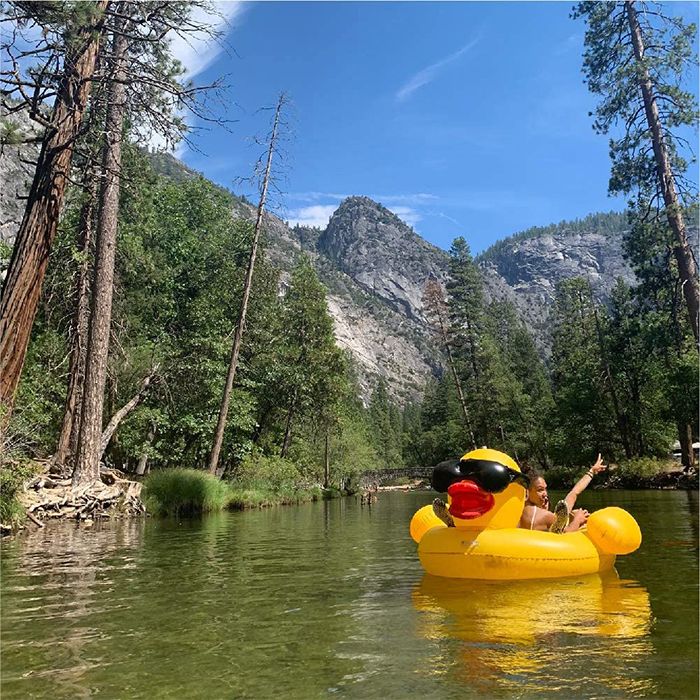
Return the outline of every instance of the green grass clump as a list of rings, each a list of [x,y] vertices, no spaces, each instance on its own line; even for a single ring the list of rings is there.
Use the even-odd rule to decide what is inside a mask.
[[[159,515],[180,516],[222,510],[228,506],[231,498],[231,490],[227,483],[208,473],[200,470],[177,468],[151,472],[144,482],[144,498],[148,512]]]
[[[30,462],[15,462],[11,464],[4,464],[0,470],[0,523],[14,527],[21,525],[25,517],[25,511],[17,499],[17,493],[21,490],[23,483],[31,478],[36,472],[36,466]]]

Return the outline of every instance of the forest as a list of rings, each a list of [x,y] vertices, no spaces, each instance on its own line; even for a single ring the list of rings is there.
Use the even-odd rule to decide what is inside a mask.
[[[192,11],[206,2],[9,2],[4,6],[4,44],[2,144],[13,145],[25,137],[15,124],[19,114],[37,123],[38,161],[14,247],[2,249],[4,278],[0,313],[2,494],[0,517],[3,523],[21,522],[24,512],[14,496],[40,473],[84,492],[114,469],[119,480],[144,482],[146,507],[156,513],[296,501],[362,490],[363,475],[395,467],[426,467],[485,444],[552,475],[580,468],[602,453],[630,476],[648,476],[664,468],[675,440],[679,442],[686,471],[694,467],[693,441],[697,441],[698,337],[698,286],[692,239],[697,236],[697,195],[681,129],[697,125],[696,97],[679,86],[684,64],[693,61],[693,26],[637,15],[632,3],[580,3],[573,14],[587,23],[584,75],[599,103],[594,126],[603,136],[612,130],[610,191],[629,195],[623,248],[639,282],[631,287],[619,279],[609,304],[598,303],[586,278],[569,279],[558,286],[550,323],[551,356],[541,353],[512,305],[485,299],[479,266],[464,236],[452,241],[447,285],[426,278],[424,310],[444,363],[420,402],[400,405],[381,376],[368,400],[362,400],[352,357],[337,346],[324,288],[309,256],[300,254],[289,275],[266,260],[265,212],[268,187],[274,177],[286,102],[282,95],[273,110],[256,176],[260,195],[255,220],[235,216],[234,195],[200,177],[174,178],[160,170],[147,145],[154,132],[169,144],[188,138],[187,111],[213,123],[221,121],[211,106],[223,86],[191,84],[161,38],[167,33],[214,31]],[[525,231],[523,237],[546,234],[545,228]],[[627,44],[615,39],[622,26]]]

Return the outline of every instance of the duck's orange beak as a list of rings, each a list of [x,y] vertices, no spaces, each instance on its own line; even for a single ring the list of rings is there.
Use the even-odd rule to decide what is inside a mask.
[[[495,500],[493,494],[484,490],[471,480],[464,480],[453,484],[449,487],[447,492],[450,499],[449,511],[452,516],[459,519],[472,519],[477,518],[485,514],[494,506]]]

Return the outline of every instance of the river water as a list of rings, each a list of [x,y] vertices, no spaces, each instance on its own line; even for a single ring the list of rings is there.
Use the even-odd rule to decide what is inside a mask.
[[[382,493],[370,509],[351,499],[236,513],[224,513],[190,521],[152,520],[99,524],[85,532],[65,523],[21,536],[2,545],[2,698],[207,698],[424,698],[637,697],[696,698],[698,691],[698,492],[614,492],[586,492],[579,503],[591,510],[613,503],[626,508],[638,519],[645,539],[640,551],[617,560],[617,576],[597,576],[541,582],[478,583],[443,580],[424,575],[407,531],[412,512],[432,500],[432,492]]]

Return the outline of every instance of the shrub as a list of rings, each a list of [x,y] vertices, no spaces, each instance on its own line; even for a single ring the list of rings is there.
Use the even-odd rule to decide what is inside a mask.
[[[212,511],[221,510],[227,507],[232,496],[229,485],[213,475],[200,470],[178,468],[160,470],[151,473],[144,482],[144,498],[148,512],[160,515],[189,515]]]
[[[277,493],[289,492],[293,493],[298,489],[302,481],[302,477],[294,462],[277,456],[266,456],[258,452],[254,452],[243,460],[236,472],[234,484],[244,490],[254,490]]]
[[[570,489],[583,474],[585,469],[579,467],[555,466],[546,470],[544,477],[547,483],[548,487],[557,490],[559,489],[566,490]]]
[[[16,496],[21,489],[24,482],[31,478],[36,472],[36,465],[30,462],[16,462],[11,465],[5,463],[0,470],[0,522],[15,527],[23,522],[25,514],[24,509],[19,502]]]

